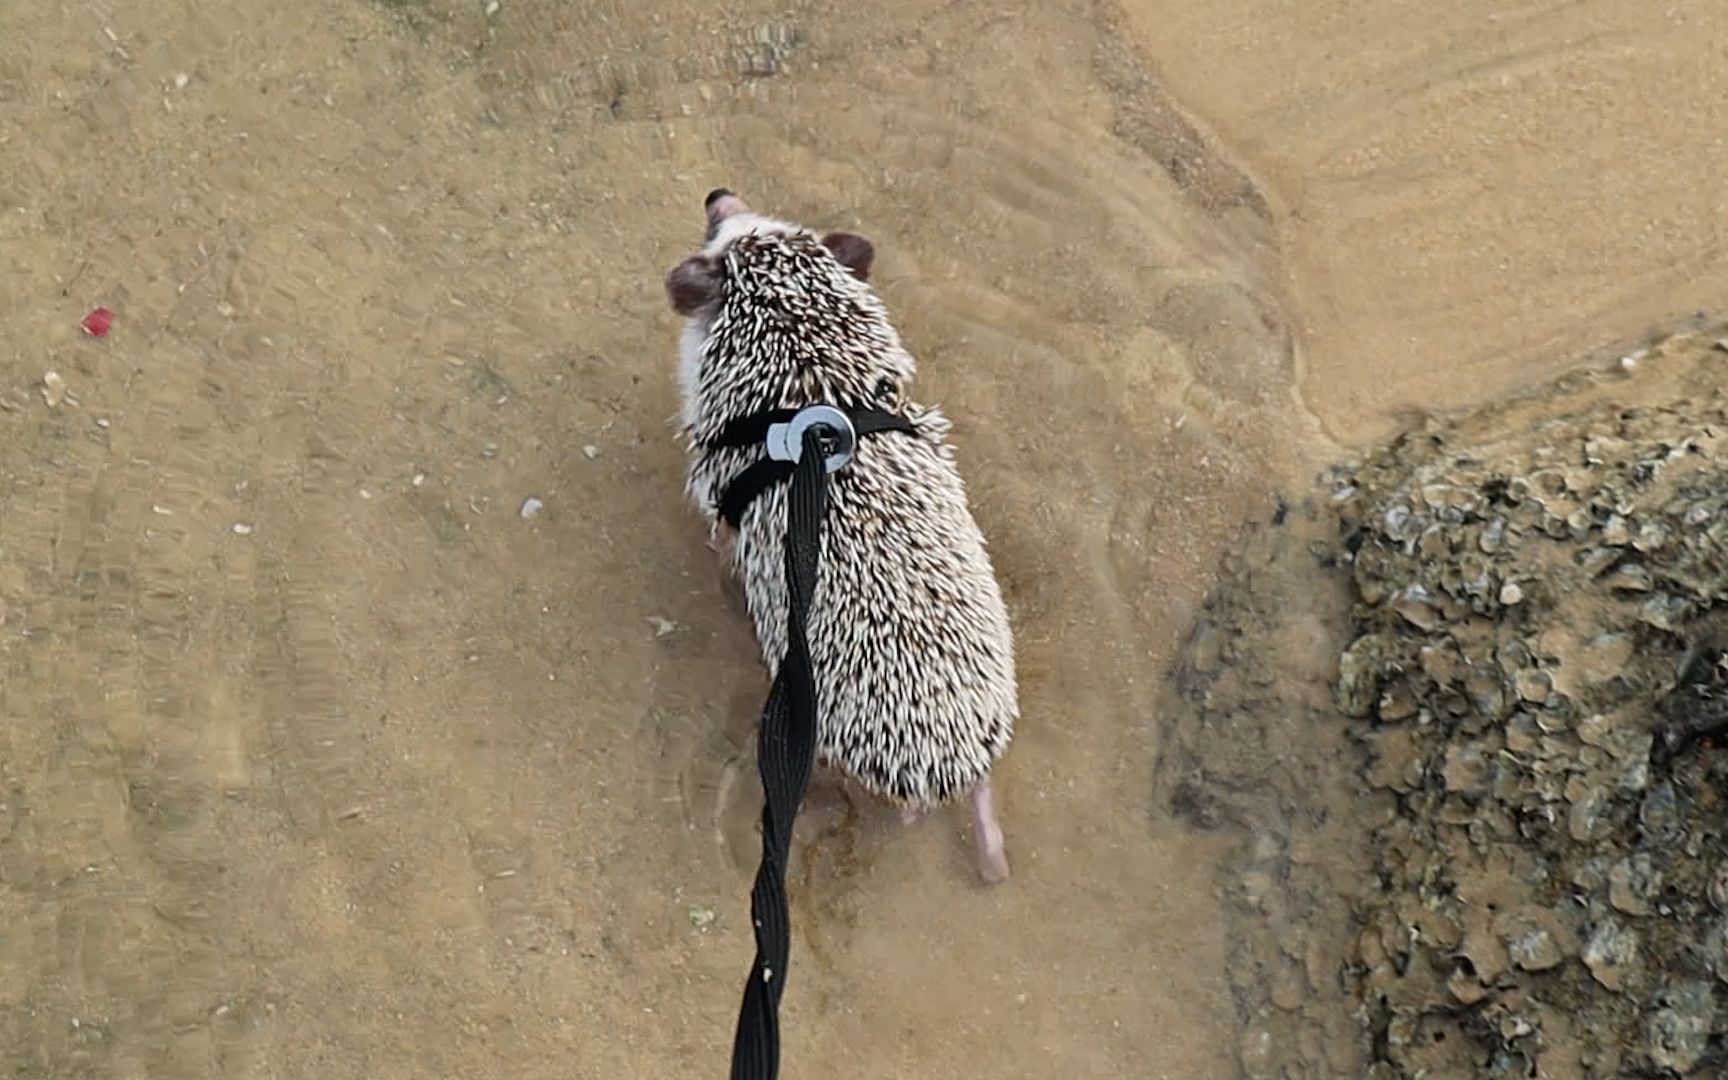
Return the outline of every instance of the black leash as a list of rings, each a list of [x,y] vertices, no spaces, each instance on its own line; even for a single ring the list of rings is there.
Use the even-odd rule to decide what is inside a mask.
[[[827,476],[851,461],[859,436],[884,431],[914,432],[909,420],[873,410],[844,411],[818,404],[802,410],[777,410],[735,421],[708,445],[739,447],[766,443],[770,456],[743,470],[720,498],[720,513],[734,528],[751,501],[779,481],[790,478],[785,559],[789,615],[787,651],[774,680],[759,726],[758,758],[765,800],[762,818],[763,855],[750,897],[757,952],[746,986],[735,1033],[731,1080],[776,1080],[781,1048],[777,1009],[786,983],[790,949],[790,925],[785,880],[793,827],[813,765],[817,730],[816,683],[808,645],[809,618],[819,570],[821,530],[827,504]]]

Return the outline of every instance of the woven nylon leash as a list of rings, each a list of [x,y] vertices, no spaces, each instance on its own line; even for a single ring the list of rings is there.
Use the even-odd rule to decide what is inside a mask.
[[[735,527],[751,500],[779,481],[790,476],[785,557],[789,617],[787,650],[774,681],[761,718],[758,747],[759,769],[765,797],[762,819],[762,858],[751,893],[751,909],[757,952],[746,986],[735,1034],[730,1080],[777,1080],[780,1054],[778,1006],[786,983],[790,950],[790,925],[785,880],[793,827],[813,765],[817,727],[816,683],[808,645],[809,618],[819,571],[821,530],[826,510],[828,475],[851,461],[860,435],[893,430],[913,432],[911,424],[903,418],[872,410],[843,411],[823,404],[796,411],[780,410],[735,421],[710,446],[767,445],[770,456],[749,467],[734,480],[720,500],[721,515]]]

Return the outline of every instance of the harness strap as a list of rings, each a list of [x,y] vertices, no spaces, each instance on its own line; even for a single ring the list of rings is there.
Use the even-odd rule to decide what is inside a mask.
[[[735,529],[739,527],[742,516],[752,502],[771,487],[791,476],[795,468],[794,462],[768,457],[752,464],[735,477],[720,496],[717,509],[720,517]],[[713,439],[706,443],[709,449],[746,447],[764,444],[771,427],[791,422],[802,409],[780,409],[765,411],[732,421]],[[899,415],[874,409],[857,409],[845,411],[858,438],[889,431],[915,434],[916,430],[911,421]]]

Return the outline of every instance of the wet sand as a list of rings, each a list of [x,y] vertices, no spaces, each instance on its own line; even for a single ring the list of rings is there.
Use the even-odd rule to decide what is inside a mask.
[[[41,3],[0,7],[0,751],[0,1067],[20,1077],[705,1076],[722,1072],[750,942],[745,900],[755,855],[751,730],[765,687],[745,623],[727,606],[680,485],[665,270],[697,242],[702,193],[723,182],[764,208],[875,240],[878,284],[922,366],[921,396],[945,405],[1019,632],[1025,720],[998,784],[1016,878],[992,892],[973,885],[961,812],[902,829],[895,813],[824,779],[799,824],[787,1075],[837,1067],[857,1077],[1234,1077],[1237,1039],[1215,879],[1225,846],[1167,819],[1153,789],[1164,674],[1226,543],[1323,462],[1392,428],[1401,406],[1466,406],[1536,379],[1578,350],[1728,295],[1721,212],[1722,14],[1699,3],[1657,16],[1624,1],[1529,10],[1509,22],[1475,1],[1438,20],[1425,8],[1040,4],[735,5],[386,2],[164,3],[142,7]],[[85,340],[76,321],[98,302],[117,312],[108,338]],[[51,370],[72,395],[52,407],[39,391]]]

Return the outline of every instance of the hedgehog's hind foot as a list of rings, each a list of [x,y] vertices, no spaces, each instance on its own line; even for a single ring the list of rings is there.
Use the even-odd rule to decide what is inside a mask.
[[[990,780],[987,776],[974,789],[972,794],[974,842],[980,875],[987,884],[997,884],[1006,880],[1010,875],[1003,834],[996,812]]]

